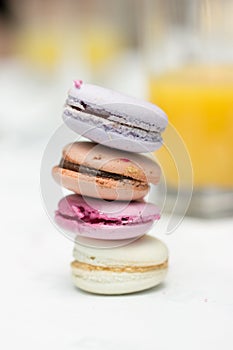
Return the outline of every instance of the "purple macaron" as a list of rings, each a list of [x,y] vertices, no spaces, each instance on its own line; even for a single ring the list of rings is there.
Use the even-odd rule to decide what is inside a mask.
[[[140,202],[126,202],[116,201],[110,202],[92,198],[83,197],[73,194],[65,197],[60,200],[55,216],[55,221],[60,228],[72,233],[73,238],[80,237],[108,240],[121,240],[138,237],[143,235],[149,231],[155,221],[159,219],[160,217],[159,209],[152,203]]]
[[[168,122],[166,114],[157,106],[148,102],[137,99],[112,90],[89,84],[84,84],[80,81],[76,80],[74,83],[74,87],[70,89],[63,114],[63,119],[67,126],[79,134],[91,140],[109,147],[115,148],[132,152],[145,153],[154,151],[162,146],[162,139],[161,134],[165,129]]]

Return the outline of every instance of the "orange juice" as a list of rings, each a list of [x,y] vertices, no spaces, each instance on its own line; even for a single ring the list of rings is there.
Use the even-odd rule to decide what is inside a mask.
[[[195,188],[233,188],[233,66],[213,66],[187,66],[179,70],[167,72],[162,75],[151,78],[149,83],[150,93],[150,100],[160,106],[167,113],[169,120],[174,126],[180,134],[186,145],[190,155],[192,163],[194,175],[194,184]],[[168,158],[168,153],[164,147],[156,153],[164,170],[166,179],[169,185],[173,186],[177,184],[177,177],[175,166],[171,166],[171,162]],[[169,143],[172,143],[172,134],[165,131],[164,135],[165,145],[169,138]],[[175,150],[176,144],[174,139],[173,146]],[[185,166],[183,170],[185,173]]]

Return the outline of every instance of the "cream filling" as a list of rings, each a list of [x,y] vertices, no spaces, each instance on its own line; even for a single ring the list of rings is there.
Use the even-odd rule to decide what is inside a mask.
[[[80,262],[76,260],[71,263],[71,267],[74,269],[79,269],[87,271],[105,271],[121,273],[124,272],[131,273],[135,273],[139,272],[141,273],[151,271],[166,269],[168,266],[168,260],[160,264],[148,266],[118,266],[120,267],[114,266],[96,266],[81,262]]]

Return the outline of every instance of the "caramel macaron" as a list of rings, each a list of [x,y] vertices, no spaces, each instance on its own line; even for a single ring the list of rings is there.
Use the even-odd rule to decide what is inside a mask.
[[[63,150],[62,158],[59,165],[53,168],[52,173],[55,181],[64,187],[80,195],[109,200],[135,200],[142,199],[148,193],[151,183],[156,185],[160,179],[161,170],[157,163],[152,159],[146,156],[118,150],[107,147],[91,142],[76,142],[66,146]]]

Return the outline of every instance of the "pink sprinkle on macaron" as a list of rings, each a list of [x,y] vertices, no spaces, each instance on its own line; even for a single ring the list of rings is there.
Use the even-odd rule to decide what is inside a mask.
[[[80,89],[82,84],[83,84],[83,81],[81,80],[76,80],[72,81],[74,82],[75,89],[76,88]]]
[[[126,162],[130,162],[130,160],[126,158],[120,158],[121,161]]]

